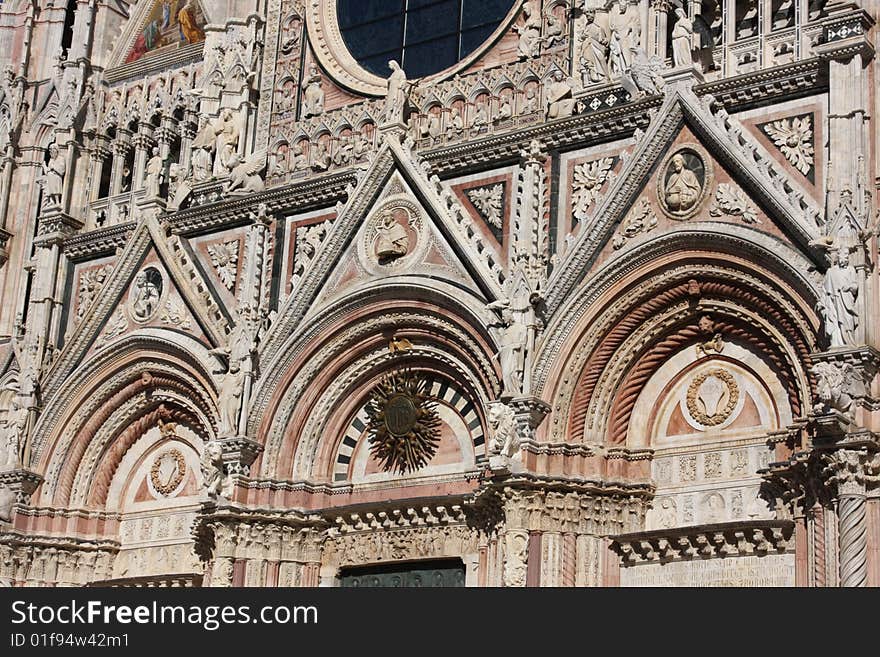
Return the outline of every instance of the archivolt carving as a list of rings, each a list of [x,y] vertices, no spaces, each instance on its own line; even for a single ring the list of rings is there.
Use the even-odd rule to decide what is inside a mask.
[[[388,328],[399,328],[403,326],[424,327],[447,334],[478,366],[478,375],[485,381],[491,381],[492,389],[487,391],[484,384],[477,384],[481,397],[485,399],[494,398],[499,393],[497,374],[485,353],[473,339],[454,323],[431,314],[401,313],[391,313],[383,316],[366,319],[345,330],[335,337],[334,343],[318,351],[298,373],[274,413],[273,421],[265,440],[265,450],[263,458],[263,472],[267,475],[274,472],[278,466],[277,458],[287,425],[300,398],[316,375],[324,369],[336,354],[367,338]],[[293,362],[312,340],[329,326],[339,321],[350,309],[340,309],[308,330],[298,343],[286,352],[288,357],[287,362]],[[279,365],[274,377],[266,377],[263,390],[268,393],[281,383],[280,378],[285,372]],[[258,414],[253,411],[249,424],[255,431],[260,416],[268,403],[268,394]],[[387,347],[376,352],[376,359],[389,359]],[[467,374],[467,380],[471,380],[472,374]]]
[[[554,403],[555,417],[552,429],[554,440],[563,434],[565,417],[574,436],[593,427],[606,426],[606,419],[611,412],[608,440],[621,440],[625,434],[631,409],[641,387],[654,369],[673,351],[687,342],[699,339],[703,335],[689,300],[693,287],[686,281],[694,273],[686,267],[680,267],[641,285],[638,290],[623,297],[598,320],[573,359]],[[747,290],[766,288],[766,281],[729,268],[713,267],[706,269],[700,289],[700,307],[727,318],[721,331],[753,342],[763,350],[779,369],[796,415],[810,395],[801,364],[809,351],[814,332],[801,313],[778,295],[774,295],[772,304]],[[637,367],[630,372],[630,366],[637,359]],[[682,280],[677,286],[672,283],[675,279]]]

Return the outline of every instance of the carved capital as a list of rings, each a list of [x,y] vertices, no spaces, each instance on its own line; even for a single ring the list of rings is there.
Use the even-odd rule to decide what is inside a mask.
[[[871,452],[867,448],[855,449],[844,448],[822,455],[822,460],[825,466],[823,472],[827,477],[827,483],[835,488],[838,497],[847,496],[863,496],[867,494],[868,489],[876,486],[880,481],[880,452]]]

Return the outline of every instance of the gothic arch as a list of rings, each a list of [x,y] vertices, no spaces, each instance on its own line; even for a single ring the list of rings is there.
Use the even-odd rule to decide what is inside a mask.
[[[77,384],[62,387],[62,392],[49,401],[36,427],[31,459],[46,475],[40,494],[43,503],[63,507],[72,503],[100,507],[106,502],[110,483],[126,453],[148,429],[162,422],[180,423],[206,442],[214,436],[216,421],[216,394],[210,368],[211,356],[193,340],[168,339],[160,329],[130,335],[93,356],[74,371],[69,379]]]
[[[795,417],[806,412],[810,404],[810,382],[807,372],[808,354],[813,350],[819,322],[812,309],[817,295],[802,256],[754,230],[741,229],[722,238],[717,230],[692,224],[688,230],[661,235],[635,249],[616,256],[575,292],[542,341],[536,363],[536,380],[541,390],[547,381],[557,382],[554,389],[543,391],[543,396],[552,403],[553,417],[546,429],[552,440],[626,445],[629,422],[638,396],[653,373],[682,348],[707,341],[717,332],[736,343],[760,350],[785,389],[791,415]],[[707,316],[715,323],[709,334],[700,319]],[[617,294],[608,292],[612,284]]]
[[[491,355],[495,351],[486,327],[492,319],[479,300],[451,286],[437,281],[426,282],[409,279],[361,289],[319,312],[279,353],[280,357],[267,366],[263,385],[257,391],[249,426],[265,449],[257,469],[265,477],[332,480],[336,454],[352,419],[361,410],[366,392],[389,369],[407,367],[439,380],[454,381],[469,397],[481,419],[484,405],[499,393],[499,373]],[[405,338],[414,346],[404,353],[390,353],[389,342],[393,336]]]

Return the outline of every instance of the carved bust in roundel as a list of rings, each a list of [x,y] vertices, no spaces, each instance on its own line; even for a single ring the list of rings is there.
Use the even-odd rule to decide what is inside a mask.
[[[422,222],[418,208],[406,199],[392,199],[376,210],[368,220],[360,252],[368,267],[376,273],[403,266],[412,261],[417,251],[421,251],[425,245],[421,233]]]
[[[703,158],[697,150],[686,146],[673,152],[666,160],[661,168],[658,184],[658,198],[661,206],[665,213],[674,219],[687,219],[697,213],[705,196],[711,171]]]

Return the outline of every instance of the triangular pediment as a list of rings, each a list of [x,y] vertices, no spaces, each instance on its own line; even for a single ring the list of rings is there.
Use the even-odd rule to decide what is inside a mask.
[[[315,310],[357,289],[380,281],[386,285],[391,278],[399,280],[414,276],[449,281],[454,285],[477,290],[478,286],[452,244],[447,241],[440,228],[399,173],[395,172],[390,178],[383,193],[369,212],[339,260],[340,266],[334,270],[313,306]]]
[[[70,332],[60,353],[48,373],[43,388],[47,395],[52,394],[85,358],[133,332],[161,329],[183,333],[201,342],[208,348],[225,345],[229,331],[229,323],[226,311],[210,286],[201,275],[190,246],[179,236],[167,236],[155,218],[148,217],[141,220],[113,265],[105,269],[99,292],[90,299],[87,308],[74,310],[80,320]]]
[[[625,247],[626,243],[654,230],[661,231],[664,223],[669,227],[695,221],[725,222],[746,224],[771,233],[806,253],[814,253],[810,243],[819,236],[819,209],[800,183],[774,165],[766,150],[736,120],[714,106],[714,100],[711,96],[697,97],[689,86],[673,85],[645,131],[636,133],[632,149],[623,154],[620,170],[611,176],[604,194],[599,197],[574,232],[548,284],[547,310],[552,313],[596,264],[603,260],[603,254]],[[682,155],[683,165],[677,162],[676,155]]]
[[[443,277],[489,301],[501,296],[503,274],[501,253],[496,241],[482,232],[454,194],[435,177],[429,177],[413,152],[393,135],[388,135],[370,166],[350,193],[347,202],[337,208],[337,216],[327,228],[306,271],[302,272],[264,340],[262,356],[269,361],[304,317],[320,305],[346,288],[395,275]]]

